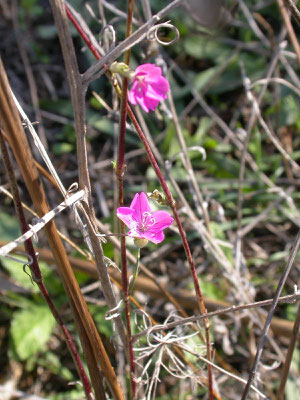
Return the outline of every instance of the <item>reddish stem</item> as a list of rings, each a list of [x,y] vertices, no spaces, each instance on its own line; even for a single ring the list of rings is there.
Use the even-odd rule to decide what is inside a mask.
[[[122,283],[122,288],[125,306],[125,317],[127,329],[128,348],[130,367],[130,374],[131,396],[132,400],[136,398],[136,389],[135,370],[133,345],[130,316],[130,306],[127,262],[126,245],[125,224],[120,220],[121,246]],[[116,169],[116,174],[118,181],[118,185],[119,205],[124,207],[124,185],[125,161],[125,143],[126,131],[127,109],[128,87],[128,78],[124,77],[122,83],[121,105],[120,110],[119,138],[118,141],[118,155]],[[130,36],[132,29],[132,23],[134,4],[134,0],[129,0],[128,3],[126,37]],[[130,59],[130,49],[125,54],[124,61],[128,66]]]
[[[132,399],[135,399],[136,389],[135,372],[134,357],[132,336],[131,332],[130,311],[128,276],[127,261],[126,247],[125,224],[120,220],[121,247],[122,283],[122,288],[125,306],[125,315],[127,330],[128,348],[130,367],[130,378]],[[119,205],[124,207],[124,189],[123,182],[125,166],[125,138],[126,130],[127,106],[128,78],[123,79],[120,115],[120,124],[118,146],[118,156],[116,168],[116,174],[118,181],[118,189]]]

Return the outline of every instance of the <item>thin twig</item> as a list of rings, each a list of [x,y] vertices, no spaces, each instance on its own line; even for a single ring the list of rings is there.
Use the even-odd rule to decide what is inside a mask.
[[[79,191],[71,196],[66,198],[66,200],[57,206],[46,214],[36,220],[36,223],[22,235],[5,246],[0,248],[0,256],[6,257],[5,256],[19,245],[27,240],[32,237],[45,227],[45,225],[61,212],[76,202],[82,200],[86,193],[82,190]]]
[[[274,299],[269,299],[262,301],[256,302],[244,305],[235,306],[231,306],[226,308],[222,308],[208,313],[205,315],[209,318],[216,316],[228,314],[234,312],[239,312],[243,310],[261,307],[266,307],[271,305]],[[163,330],[167,330],[172,329],[178,326],[181,326],[203,320],[202,319],[206,317],[202,315],[203,316],[194,316],[181,319],[177,321],[151,328],[151,332],[155,332]],[[300,293],[294,293],[296,294],[280,297],[278,300],[278,304],[292,304],[299,300],[300,300]],[[134,341],[135,341],[142,336],[147,335],[148,330],[144,330],[134,335]]]
[[[285,3],[287,7],[288,7],[292,14],[299,26],[300,24],[300,12],[293,0],[284,0]]]
[[[196,180],[191,161],[188,155],[187,150],[186,144],[182,133],[177,114],[173,100],[172,94],[168,93],[168,98],[172,114],[175,128],[180,145],[183,152],[184,165],[190,178],[197,199],[200,204],[204,218],[207,229],[209,233],[209,216],[206,207],[205,208],[203,197]],[[210,362],[212,359],[212,351],[209,332],[210,327],[208,318],[205,322],[206,335],[207,357]],[[212,369],[211,365],[208,365],[209,396],[209,400],[213,400],[213,378]],[[190,263],[191,270],[194,278],[194,282],[196,293],[199,298],[200,303],[202,295],[200,289],[199,285],[199,290],[195,279],[192,265]],[[206,310],[204,306],[204,313],[200,305],[200,310],[202,314],[205,314]]]
[[[183,153],[184,166],[190,179],[197,201],[200,205],[206,226],[206,227],[209,232],[209,215],[205,206],[203,197],[198,185],[192,165],[192,164],[188,155],[187,148],[183,134],[181,129],[176,110],[173,99],[171,91],[168,95],[168,99],[173,119],[174,126],[181,149]]]
[[[290,20],[289,14],[286,9],[284,2],[284,0],[277,0],[278,6],[282,16],[285,25],[289,35],[290,39],[295,51],[297,56],[298,63],[300,66],[300,48],[298,40]]]
[[[287,382],[289,371],[291,366],[292,358],[295,348],[297,341],[297,337],[299,336],[300,322],[300,305],[299,303],[298,308],[298,309],[293,328],[292,334],[290,338],[290,341],[282,373],[281,378],[280,387],[279,385],[277,400],[282,400],[284,399],[285,387]]]
[[[263,350],[264,345],[271,322],[282,290],[290,271],[292,267],[300,245],[300,231],[299,231],[293,245],[289,258],[279,281],[276,292],[269,311],[261,336],[257,349],[256,355],[250,372],[249,377],[242,396],[241,400],[246,400],[251,385],[255,377]]]
[[[181,346],[177,346],[182,350],[188,352],[198,358],[215,369],[232,378],[242,383],[246,383],[246,380],[237,376],[237,375],[231,373],[222,368],[205,358],[191,350],[190,348],[184,345],[179,345]],[[257,393],[262,399],[267,399],[267,396],[260,392],[255,386],[251,385],[251,389]]]

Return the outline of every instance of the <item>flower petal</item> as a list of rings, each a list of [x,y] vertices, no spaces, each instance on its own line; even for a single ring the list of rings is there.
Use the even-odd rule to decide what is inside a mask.
[[[155,65],[156,64],[146,63],[147,64],[143,64],[137,67],[135,71],[136,72],[135,76],[139,75],[140,76],[145,75],[149,75],[155,77],[160,77],[162,74],[161,68]]]
[[[152,87],[148,85],[147,90],[145,96],[148,99],[152,99],[157,101],[158,102],[164,100],[166,97],[165,93],[160,91],[153,90],[153,87]]]
[[[136,212],[131,208],[127,207],[119,207],[117,210],[117,217],[123,221],[126,225],[127,227],[132,228],[136,225],[136,223],[133,218],[133,214]]]
[[[135,75],[132,87],[129,93],[128,99],[131,103],[135,105],[138,103],[142,107],[144,111],[148,113],[151,109],[153,112],[160,102],[167,98],[166,92],[170,90],[169,82],[162,74],[162,69],[154,64],[147,63],[141,65],[136,68]]]
[[[173,223],[174,219],[168,212],[161,210],[153,212],[151,217],[155,220],[155,222],[150,228],[149,226],[148,232],[153,233],[155,233],[164,229],[168,227]]]
[[[147,103],[147,101],[146,97],[137,97],[137,101],[145,112],[147,113],[149,112],[149,108],[146,103]]]
[[[154,111],[157,106],[158,106],[159,101],[155,99],[152,99],[148,97],[145,97],[143,100],[144,103],[146,108],[151,109],[149,110]]]
[[[155,91],[163,92],[167,92],[170,91],[170,88],[168,80],[164,77],[162,76],[158,78],[149,77],[145,78],[145,83],[146,83],[152,87]]]
[[[131,204],[130,208],[134,210],[133,219],[139,222],[141,222],[143,218],[143,214],[146,212],[151,214],[151,210],[148,199],[145,193],[141,192],[140,194],[137,193],[134,198]]]
[[[137,102],[134,90],[132,88],[129,92],[128,97],[129,102],[134,105],[138,104],[137,103]]]
[[[149,240],[150,241],[156,244],[157,244],[163,241],[164,239],[164,233],[161,231],[155,232],[149,231],[142,233],[142,237]]]

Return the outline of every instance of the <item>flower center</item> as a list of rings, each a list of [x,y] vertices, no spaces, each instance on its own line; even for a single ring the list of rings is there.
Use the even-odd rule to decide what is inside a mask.
[[[144,212],[142,215],[142,219],[140,223],[138,229],[143,233],[147,231],[151,226],[153,226],[156,222],[155,218],[153,218],[150,212]]]
[[[144,85],[145,87],[145,76],[143,75],[140,75],[136,76],[136,79],[138,83],[137,90],[138,92],[142,92],[143,88]]]

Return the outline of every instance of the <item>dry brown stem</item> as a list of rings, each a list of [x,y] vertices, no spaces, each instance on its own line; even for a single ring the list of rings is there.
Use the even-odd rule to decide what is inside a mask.
[[[71,266],[53,220],[45,226],[45,232],[57,266],[58,272],[62,280],[69,303],[72,310],[75,322],[81,341],[86,360],[89,368],[97,400],[98,399],[103,399],[103,393],[98,382],[102,380],[101,370],[109,383],[112,391],[116,399],[123,399],[123,395],[115,374],[105,350],[93,320],[90,314],[75,277]],[[27,188],[37,211],[40,217],[50,210],[43,187],[33,160],[33,157],[19,117],[18,112],[12,98],[11,91],[2,62],[0,64],[0,98],[1,122],[8,138],[11,147],[22,173]]]

